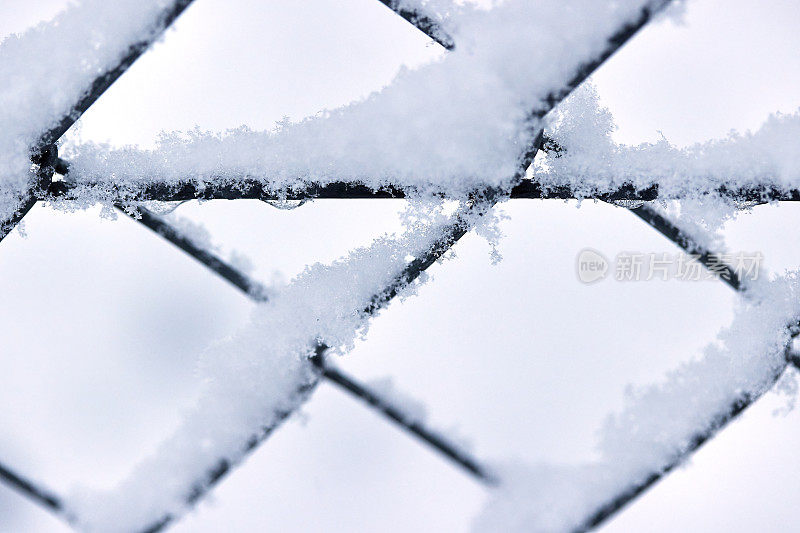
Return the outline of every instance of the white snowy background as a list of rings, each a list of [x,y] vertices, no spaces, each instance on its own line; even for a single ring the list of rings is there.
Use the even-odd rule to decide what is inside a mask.
[[[478,456],[571,464],[595,458],[595,434],[606,415],[621,407],[626,385],[655,382],[672,368],[698,354],[731,319],[736,295],[720,282],[660,282],[582,284],[575,278],[574,257],[587,245],[612,257],[621,251],[676,252],[669,242],[624,209],[586,202],[577,210],[574,202],[516,200],[503,205],[502,263],[492,266],[486,241],[470,234],[455,247],[457,257],[430,269],[434,278],[416,296],[394,304],[376,320],[365,341],[338,363],[364,381],[391,375],[397,387],[425,403],[432,423],[472,442]],[[96,211],[64,213],[38,206],[25,218],[24,237],[16,230],[0,246],[0,459],[63,494],[77,483],[110,488],[178,424],[182,402],[196,389],[195,360],[209,343],[235,331],[247,318],[252,303],[159,237],[126,218],[102,219]],[[198,0],[164,37],[89,110],[68,138],[150,146],[160,130],[248,127],[267,130],[285,115],[294,120],[353,101],[388,83],[401,65],[416,66],[441,53],[422,34],[374,0],[279,2]],[[299,415],[280,429],[173,531],[465,531],[481,508],[487,492],[462,472],[337,389],[323,383]],[[591,78],[620,126],[614,138],[629,144],[666,138],[680,146],[759,126],[771,111],[794,112],[800,105],[799,4],[793,1],[689,0],[684,25],[664,22],[650,25]],[[604,527],[603,531],[715,531],[790,530],[798,527],[800,415],[775,415],[787,398],[769,393],[691,460]],[[256,201],[214,202],[179,206],[177,213],[205,224],[218,244],[249,256],[259,280],[290,279],[310,262],[328,262],[400,225],[401,201],[317,201],[286,213]],[[800,205],[758,207],[725,227],[730,250],[762,251],[772,272],[800,265],[800,240],[793,230],[800,219]],[[0,531],[66,531],[66,526],[18,495],[0,486]],[[64,0],[4,0],[0,9],[0,35],[18,32],[64,8]]]

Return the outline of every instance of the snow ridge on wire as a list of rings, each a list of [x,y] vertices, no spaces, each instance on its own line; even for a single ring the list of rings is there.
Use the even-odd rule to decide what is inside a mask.
[[[758,130],[741,133],[733,131],[725,138],[700,143],[684,148],[677,147],[664,138],[657,142],[631,146],[616,143],[610,136],[616,128],[611,112],[599,105],[597,94],[590,85],[572,95],[554,116],[548,130],[550,136],[559,149],[548,154],[535,174],[535,179],[544,186],[567,187],[578,196],[591,196],[597,191],[611,191],[627,184],[637,191],[658,188],[660,198],[690,198],[708,195],[730,197],[741,191],[760,191],[789,195],[800,186],[800,109],[788,114],[777,113],[768,117]],[[747,199],[759,200],[757,194]]]
[[[339,109],[326,111],[297,123],[278,123],[272,131],[254,131],[244,128],[221,133],[194,131],[163,134],[154,150],[87,144],[70,147],[66,154],[71,162],[69,177],[87,204],[103,199],[104,194],[113,193],[118,199],[128,190],[132,196],[155,181],[175,189],[190,181],[200,189],[206,186],[233,186],[247,179],[274,193],[340,182],[361,185],[374,189],[392,186],[424,193],[446,193],[455,197],[486,187],[511,189],[523,153],[538,133],[540,117],[566,94],[586,76],[578,70],[592,50],[603,50],[609,35],[651,13],[665,2],[637,0],[610,3],[581,0],[528,2],[521,0],[508,0],[488,9],[464,9],[453,16],[456,48],[439,60],[413,71],[402,71],[388,87],[366,98]]]

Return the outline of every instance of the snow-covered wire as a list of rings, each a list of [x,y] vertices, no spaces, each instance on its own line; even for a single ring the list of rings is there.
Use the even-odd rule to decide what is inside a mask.
[[[0,241],[14,227],[34,205],[42,187],[40,168],[34,169],[29,163],[42,153],[53,151],[58,140],[80,117],[186,9],[193,0],[125,0],[109,4],[103,0],[85,0],[79,4],[72,4],[52,21],[32,28],[21,35],[8,37],[0,45],[0,78],[6,82],[0,89],[0,124],[4,125],[0,132]]]
[[[103,189],[135,195],[147,190],[156,178],[161,185],[181,190],[184,186],[235,188],[244,180],[260,184],[262,189],[280,196],[290,191],[339,183],[365,186],[374,190],[393,187],[460,197],[487,187],[509,190],[518,183],[517,168],[528,167],[534,152],[526,151],[543,126],[542,118],[618,47],[605,45],[610,34],[618,44],[624,42],[666,3],[662,0],[629,0],[611,3],[576,0],[544,0],[534,3],[521,0],[506,0],[487,10],[472,8],[457,13],[459,46],[441,59],[414,70],[403,71],[389,86],[345,107],[320,113],[296,123],[280,122],[273,130],[257,132],[244,127],[222,133],[200,131],[178,132],[161,136],[152,150],[87,143],[66,147],[77,199],[89,204],[103,200]]]

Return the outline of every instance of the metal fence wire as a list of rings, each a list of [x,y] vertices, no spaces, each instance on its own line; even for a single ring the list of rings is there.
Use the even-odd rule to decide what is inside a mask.
[[[256,302],[266,302],[268,294],[263,285],[210,251],[200,247],[164,218],[136,203],[147,201],[171,202],[198,199],[243,199],[276,200],[405,198],[405,191],[389,186],[378,190],[361,185],[342,182],[277,193],[265,191],[260,183],[244,179],[233,185],[204,184],[202,188],[188,180],[177,187],[154,180],[133,197],[125,195],[125,205],[115,204],[118,209],[176,246]],[[0,241],[14,228],[38,201],[75,198],[69,180],[54,179],[55,175],[68,176],[69,162],[59,158],[56,143],[90,106],[129,68],[194,0],[173,0],[161,13],[149,38],[131,44],[120,61],[93,81],[84,94],[52,129],[43,133],[31,151],[31,161],[37,170],[37,178],[28,188],[17,212],[0,223]],[[369,315],[384,307],[405,287],[414,281],[471,230],[471,214],[486,214],[499,201],[507,199],[548,198],[570,199],[576,196],[569,187],[544,187],[524,175],[538,151],[561,149],[539,131],[534,141],[520,157],[515,184],[510,193],[489,189],[475,192],[469,203],[442,232],[428,252],[412,261],[381,293],[375,295],[364,311]],[[399,407],[336,367],[326,359],[327,346],[318,343],[310,363],[319,377],[339,387],[415,437],[479,482],[491,486],[501,482],[488,467],[445,436],[417,420],[409,419]],[[613,516],[677,466],[753,403],[759,397],[745,393],[731,403],[726,412],[719,414],[711,426],[696,433],[685,448],[666,468],[653,472],[642,481],[630,484],[626,490],[606,497],[603,504],[589,511],[575,532],[591,530]],[[629,210],[687,253],[696,255],[705,267],[724,274],[716,276],[738,293],[744,290],[736,272],[722,260],[721,255],[703,247],[666,217],[646,203]],[[546,97],[538,108],[531,111],[530,118],[541,119],[642,28],[654,15],[653,8],[643,8],[637,20],[619,27],[596,56],[581,65],[569,82]],[[62,498],[0,462],[0,481],[74,525],[80,524],[80,517],[72,516]],[[457,43],[433,18],[405,6],[402,0],[380,0],[383,4],[448,50],[454,49]],[[197,473],[194,484],[186,489],[185,503],[192,507],[232,469],[229,461],[222,459]],[[721,196],[749,202],[800,200],[800,190],[783,191],[765,186],[746,189],[717,189]],[[597,192],[588,196],[606,202],[624,200],[648,201],[660,198],[657,185],[641,191],[627,185],[612,192]],[[292,412],[281,412],[276,423],[264,428],[244,445],[248,451],[255,450]],[[170,514],[155,517],[139,531],[153,533],[164,529],[178,518]],[[295,391],[300,397],[311,394],[314,384]],[[798,365],[798,358],[787,351],[787,364]]]

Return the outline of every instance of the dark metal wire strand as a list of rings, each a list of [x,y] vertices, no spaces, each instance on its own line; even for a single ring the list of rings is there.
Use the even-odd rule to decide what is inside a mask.
[[[34,501],[46,507],[58,515],[63,515],[64,509],[61,498],[38,484],[24,477],[4,464],[0,463],[0,478],[3,482]]]

